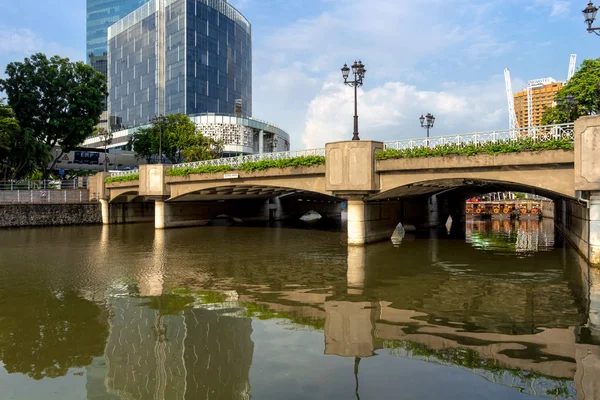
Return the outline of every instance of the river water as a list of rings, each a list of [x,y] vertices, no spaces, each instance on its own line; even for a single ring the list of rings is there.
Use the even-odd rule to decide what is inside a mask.
[[[462,236],[450,236],[444,231],[425,237],[408,235],[400,242],[386,242],[364,248],[347,248],[339,231],[289,228],[211,227],[156,231],[149,225],[0,230],[0,399],[470,399],[599,398],[590,380],[600,369],[598,310],[600,276],[555,234],[551,220],[537,221],[468,221]]]

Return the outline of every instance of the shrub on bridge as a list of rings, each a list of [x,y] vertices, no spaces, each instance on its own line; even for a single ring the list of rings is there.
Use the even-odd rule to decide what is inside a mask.
[[[206,166],[192,167],[186,167],[174,169],[169,169],[165,172],[167,176],[186,176],[194,174],[218,173],[231,171],[233,168],[227,165],[214,166],[204,165]]]
[[[248,162],[241,165],[239,169],[247,172],[256,171],[260,171],[275,168],[302,167],[307,167],[323,165],[325,164],[325,157],[321,156],[302,156],[293,158],[274,160],[263,160],[255,162]]]
[[[440,157],[454,155],[465,155],[469,156],[479,154],[497,154],[535,151],[558,150],[573,150],[573,143],[571,139],[553,139],[545,141],[535,141],[529,137],[515,141],[505,141],[489,142],[479,145],[467,143],[463,144],[448,144],[437,146],[432,148],[424,147],[418,147],[410,149],[387,149],[376,153],[377,160],[381,160],[407,158],[434,157]]]
[[[246,172],[261,171],[276,168],[299,167],[308,167],[321,165],[325,165],[325,157],[319,156],[304,156],[292,158],[275,160],[264,160],[253,162],[247,162],[241,165],[238,169]],[[211,166],[189,167],[180,168],[167,170],[166,174],[169,176],[187,176],[193,174],[215,173],[226,172],[233,170],[232,166],[222,165],[220,166]]]
[[[139,180],[139,174],[132,174],[128,175],[125,175],[121,176],[111,177],[105,179],[105,183],[124,182],[136,181]]]

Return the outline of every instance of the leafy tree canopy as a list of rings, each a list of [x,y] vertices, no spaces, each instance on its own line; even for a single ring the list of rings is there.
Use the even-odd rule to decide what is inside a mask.
[[[153,158],[158,160],[162,141],[162,156],[173,163],[190,162],[211,159],[219,157],[222,151],[222,143],[204,135],[199,132],[194,122],[186,115],[178,113],[155,120],[151,127],[139,129],[133,136],[129,144],[136,153],[137,158],[143,158],[150,162]]]
[[[569,81],[555,96],[557,106],[547,109],[544,113],[542,120],[542,125],[573,122],[581,116],[595,114],[600,111],[600,58],[586,60],[582,63],[581,67]],[[574,100],[574,104],[570,104],[567,100],[570,95]]]
[[[49,59],[44,54],[38,53],[23,61],[10,63],[6,68],[7,78],[0,80],[0,90],[4,91],[8,97],[8,104],[13,110],[23,132],[27,132],[38,142],[46,146],[52,157],[52,168],[44,167],[46,177],[62,154],[73,150],[92,134],[94,127],[98,123],[104,107],[105,98],[108,95],[104,76],[82,62],[71,62],[66,58],[55,56]],[[57,152],[52,151],[57,147],[61,150]]]
[[[49,161],[49,150],[47,146],[37,141],[32,134],[31,130],[21,128],[12,109],[0,99],[0,180],[17,179],[23,178],[38,168],[46,165]]]

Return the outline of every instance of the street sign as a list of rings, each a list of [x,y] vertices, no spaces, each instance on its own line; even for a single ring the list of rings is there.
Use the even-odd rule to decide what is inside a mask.
[[[224,175],[224,179],[237,179],[239,178],[239,174],[235,173],[230,173],[232,174],[226,174]]]

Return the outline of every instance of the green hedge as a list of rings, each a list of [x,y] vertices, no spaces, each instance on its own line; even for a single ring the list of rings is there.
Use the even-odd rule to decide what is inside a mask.
[[[308,167],[321,165],[325,165],[325,157],[319,156],[303,156],[294,158],[275,160],[265,160],[253,162],[247,162],[241,165],[238,169],[246,172],[261,171],[276,168],[299,167]],[[220,166],[202,166],[194,168],[189,167],[167,170],[166,174],[169,176],[187,176],[193,174],[218,173],[231,171],[233,168],[226,165]]]
[[[110,177],[105,179],[105,183],[124,182],[136,181],[139,180],[139,172],[138,174],[122,175],[124,176]]]
[[[302,156],[293,158],[274,160],[263,160],[255,162],[248,162],[241,165],[239,169],[247,172],[256,171],[260,171],[275,168],[300,167],[308,167],[321,165],[325,165],[325,157],[319,156]]]
[[[376,158],[379,160],[407,158],[432,157],[436,157],[452,155],[459,155],[492,154],[510,153],[532,151],[559,150],[573,150],[573,143],[571,139],[554,139],[543,142],[539,142],[528,139],[523,139],[516,141],[510,141],[489,142],[479,146],[472,144],[448,144],[439,146],[432,148],[422,147],[400,150],[388,149],[376,153]]]
[[[168,169],[165,173],[169,176],[185,176],[193,174],[217,173],[222,172],[227,172],[232,170],[231,166],[224,165],[219,166],[202,166],[194,168],[190,167],[181,168],[175,169]]]

